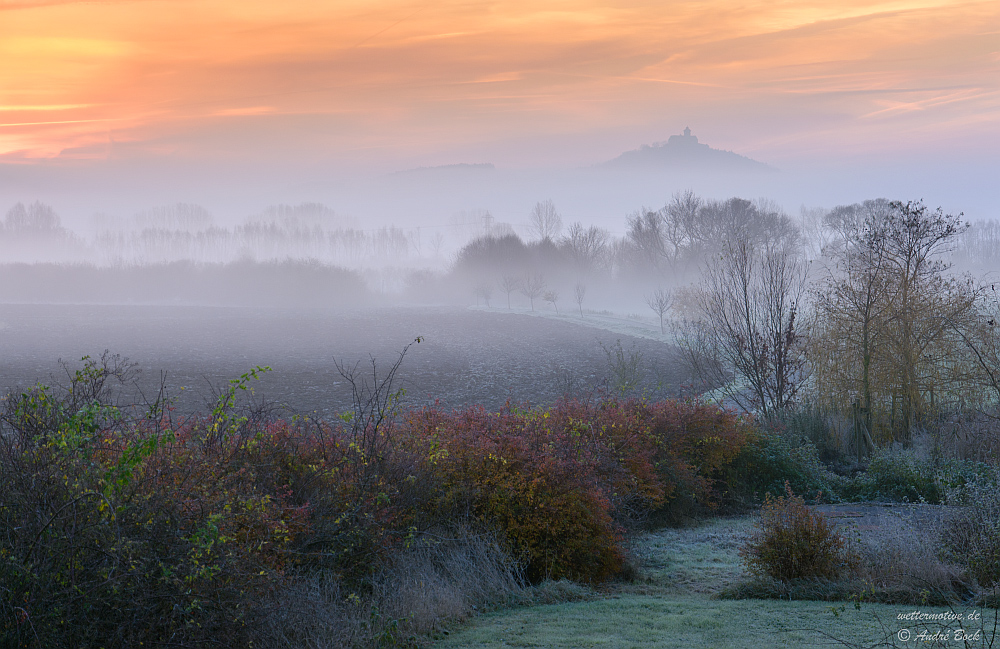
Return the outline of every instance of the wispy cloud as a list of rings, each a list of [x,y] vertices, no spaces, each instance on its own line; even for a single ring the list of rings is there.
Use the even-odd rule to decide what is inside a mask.
[[[95,119],[63,120],[27,122],[13,123],[0,123],[0,127],[11,127],[34,126],[50,125],[69,124],[76,124],[102,122],[116,121],[116,118],[99,118]]]
[[[876,103],[886,107],[860,116],[861,120],[898,113],[915,112],[962,102],[969,102],[989,97],[1000,97],[1000,91],[985,91],[981,88],[968,90],[950,93],[943,95],[937,95],[918,100],[904,102],[887,100],[877,100]]]
[[[251,107],[233,108],[219,110],[212,113],[213,115],[222,116],[246,116],[263,115],[275,113],[276,111],[275,107],[271,106],[255,106]]]
[[[37,104],[33,105],[30,104],[18,105],[13,104],[5,105],[0,104],[0,111],[18,112],[41,111],[61,111],[93,107],[95,104],[55,104],[41,105]]]

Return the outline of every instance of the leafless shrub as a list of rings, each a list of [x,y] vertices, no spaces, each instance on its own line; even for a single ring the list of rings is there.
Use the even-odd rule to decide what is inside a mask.
[[[477,299],[477,305],[479,300],[481,297],[488,308],[490,305],[490,301],[493,295],[493,285],[488,282],[484,281],[476,284],[475,288],[475,292]]]
[[[553,307],[556,311],[558,313],[557,301],[559,296],[557,292],[553,290],[549,290],[551,291],[546,291],[543,295],[543,299],[553,305]]]
[[[643,379],[642,354],[635,346],[634,342],[628,351],[624,349],[619,338],[611,348],[599,343],[606,357],[608,373],[608,378],[612,391],[622,396],[628,395],[637,389]]]

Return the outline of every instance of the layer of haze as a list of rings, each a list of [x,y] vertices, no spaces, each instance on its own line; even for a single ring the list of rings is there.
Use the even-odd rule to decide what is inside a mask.
[[[625,213],[643,205],[663,205],[672,192],[689,187],[706,196],[768,196],[794,211],[801,204],[826,207],[878,196],[926,201],[975,218],[995,218],[1000,133],[1000,2],[895,1],[709,2],[453,2],[184,0],[83,2],[0,0],[0,211],[16,201],[46,200],[73,226],[96,212],[127,214],[158,204],[192,201],[233,222],[276,202],[321,201],[363,223],[440,224],[461,210],[490,209],[499,220],[520,224],[536,200],[553,197],[566,218],[622,230]],[[643,144],[663,140],[687,126],[714,148],[736,151],[782,170],[770,177],[734,179],[656,172],[609,175],[586,169]],[[386,174],[419,167],[486,162],[497,166],[488,176],[386,179]]]

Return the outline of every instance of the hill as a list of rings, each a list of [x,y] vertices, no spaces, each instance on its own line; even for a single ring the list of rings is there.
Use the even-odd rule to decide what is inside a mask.
[[[737,172],[769,172],[776,171],[773,167],[734,152],[715,149],[705,144],[699,143],[697,136],[692,135],[689,127],[685,129],[683,134],[673,135],[665,142],[644,145],[637,149],[626,152],[601,166],[619,168],[642,168],[646,169],[665,168],[677,170]]]

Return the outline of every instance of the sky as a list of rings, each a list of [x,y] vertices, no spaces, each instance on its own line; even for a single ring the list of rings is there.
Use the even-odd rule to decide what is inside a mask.
[[[360,171],[384,173],[421,166],[490,162],[503,169],[584,168],[691,127],[704,143],[758,159],[783,170],[866,165],[898,177],[919,161],[924,179],[937,177],[935,169],[975,168],[986,180],[996,171],[1000,138],[1000,2],[780,0],[491,2],[475,0],[395,1],[112,0],[81,2],[53,0],[0,0],[0,184],[0,197],[49,191],[55,184],[89,183],[95,172],[193,178],[251,168],[257,180],[272,175],[278,184]],[[996,193],[976,200],[988,205]]]

